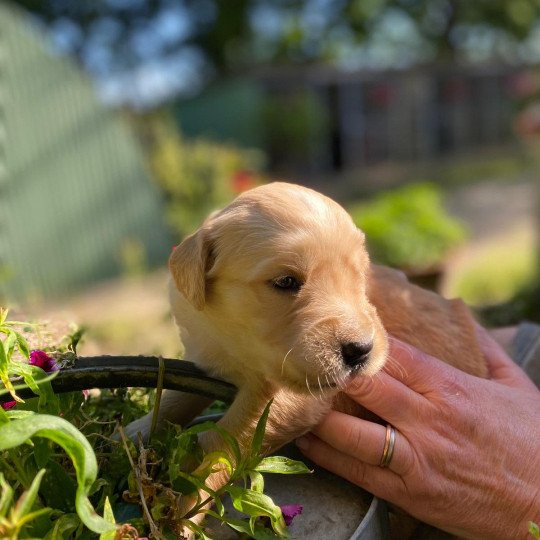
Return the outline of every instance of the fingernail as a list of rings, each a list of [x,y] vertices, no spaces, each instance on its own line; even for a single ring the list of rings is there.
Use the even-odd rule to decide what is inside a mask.
[[[296,439],[295,444],[302,450],[308,450],[310,445],[309,439],[306,437],[300,437]]]

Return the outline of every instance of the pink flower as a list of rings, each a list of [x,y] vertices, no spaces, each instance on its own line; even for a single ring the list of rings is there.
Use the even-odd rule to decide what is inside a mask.
[[[12,408],[16,405],[16,401],[9,401],[1,404],[0,405],[4,410],[8,410]]]
[[[41,350],[35,350],[30,353],[30,364],[38,367],[42,369],[48,373],[58,371],[59,367],[54,359]]]
[[[287,526],[291,524],[293,520],[296,516],[301,514],[303,510],[303,506],[296,504],[292,504],[290,505],[284,505],[280,506],[282,513],[284,519]]]
[[[30,353],[30,358],[29,363],[42,369],[47,373],[57,371],[60,369],[55,360],[51,357],[41,350],[35,350]],[[16,401],[8,401],[0,405],[4,410],[8,410],[12,408],[16,405]]]

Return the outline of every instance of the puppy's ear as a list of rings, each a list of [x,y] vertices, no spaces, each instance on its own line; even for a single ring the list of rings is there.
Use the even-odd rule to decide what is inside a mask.
[[[208,232],[203,228],[184,239],[184,241],[175,248],[169,259],[169,268],[177,288],[194,307],[198,310],[202,310],[205,304],[206,272],[209,265],[210,253],[210,243],[208,237]]]

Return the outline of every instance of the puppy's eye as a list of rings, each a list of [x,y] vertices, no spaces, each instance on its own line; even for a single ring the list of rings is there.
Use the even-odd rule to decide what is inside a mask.
[[[297,292],[301,288],[301,284],[295,277],[291,276],[282,276],[271,281],[272,286],[277,289],[285,291]]]

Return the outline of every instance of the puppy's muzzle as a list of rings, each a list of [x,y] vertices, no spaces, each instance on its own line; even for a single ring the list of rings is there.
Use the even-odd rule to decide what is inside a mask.
[[[369,359],[373,344],[372,342],[349,342],[341,345],[341,353],[344,364],[353,371],[360,369]]]

